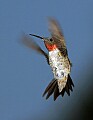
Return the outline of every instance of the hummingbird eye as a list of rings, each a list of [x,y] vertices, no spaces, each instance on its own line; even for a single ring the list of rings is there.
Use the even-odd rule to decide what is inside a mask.
[[[53,42],[53,40],[54,39],[50,38],[50,41]]]

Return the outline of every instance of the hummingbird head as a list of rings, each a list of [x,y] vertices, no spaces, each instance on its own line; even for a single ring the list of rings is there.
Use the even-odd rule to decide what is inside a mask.
[[[30,34],[28,35],[34,36],[43,40],[45,45],[48,50],[48,51],[52,51],[57,48],[57,47],[53,39],[53,38],[42,37],[34,34]]]

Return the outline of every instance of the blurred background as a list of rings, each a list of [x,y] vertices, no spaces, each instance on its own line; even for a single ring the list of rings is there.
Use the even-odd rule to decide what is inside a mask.
[[[45,0],[47,1],[41,0],[10,0],[4,1],[6,0],[0,0],[0,120],[60,120],[88,120],[93,119],[93,0],[70,0]],[[28,48],[18,42],[22,36],[22,32],[27,34],[32,33],[46,37],[50,36],[48,30],[47,17],[50,16],[56,18],[59,22],[63,30],[66,41],[67,46],[70,59],[73,65],[71,73],[71,76],[75,85],[74,89],[69,98],[66,93],[62,99],[61,95],[54,103],[52,95],[46,102],[46,99],[42,97],[42,95],[46,87],[53,77],[51,70],[44,57],[32,51]],[[40,40],[35,38],[35,41],[46,51],[47,51],[44,46],[43,42]]]

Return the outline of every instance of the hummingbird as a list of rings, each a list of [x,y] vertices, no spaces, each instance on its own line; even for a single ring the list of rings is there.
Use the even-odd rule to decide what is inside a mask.
[[[60,94],[63,98],[65,91],[70,97],[70,91],[74,91],[73,90],[74,85],[71,77],[70,76],[70,75],[72,64],[70,61],[70,59],[68,57],[68,52],[67,50],[65,41],[63,33],[59,24],[58,21],[53,18],[50,18],[49,21],[49,31],[51,35],[50,37],[43,37],[33,34],[29,34],[30,36],[28,37],[26,35],[22,41],[26,46],[36,51],[44,56],[45,56],[45,57],[47,61],[48,65],[50,65],[51,68],[53,73],[54,78],[52,80],[46,88],[43,94],[44,97],[46,94],[46,99],[48,99],[53,93],[54,95],[54,102],[58,97]],[[33,36],[38,38],[40,39],[44,42],[45,46],[48,51],[48,53],[46,53],[43,49],[42,51],[41,47],[33,40],[31,36]]]

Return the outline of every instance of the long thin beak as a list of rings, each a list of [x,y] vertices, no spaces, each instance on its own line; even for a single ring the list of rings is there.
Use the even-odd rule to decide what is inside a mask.
[[[44,38],[40,36],[33,34],[29,34],[29,35],[39,38],[43,40]]]

